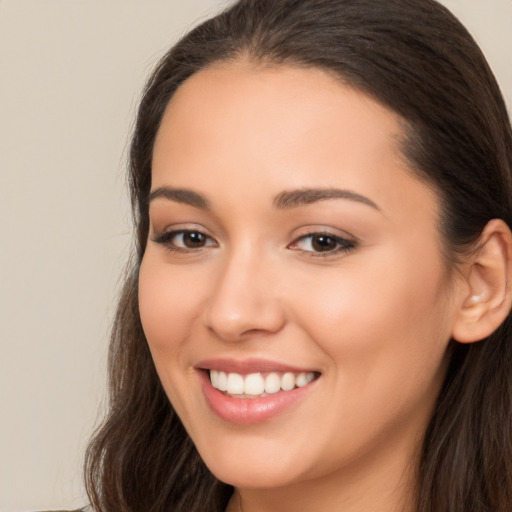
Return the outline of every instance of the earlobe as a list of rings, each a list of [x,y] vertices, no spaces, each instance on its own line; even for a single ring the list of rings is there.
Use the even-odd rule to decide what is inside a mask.
[[[493,219],[485,227],[480,237],[477,250],[470,257],[466,265],[464,274],[466,283],[465,291],[452,330],[453,339],[462,343],[471,343],[484,339],[494,332],[505,319],[510,312],[512,301],[512,234],[506,223],[499,219]]]

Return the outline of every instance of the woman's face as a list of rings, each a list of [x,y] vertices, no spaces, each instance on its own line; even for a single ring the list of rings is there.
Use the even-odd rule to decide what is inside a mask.
[[[457,306],[453,282],[448,281],[437,229],[438,211],[435,193],[411,174],[399,150],[403,135],[399,118],[364,94],[350,89],[323,71],[288,67],[258,68],[248,63],[239,62],[215,66],[194,75],[180,87],[166,110],[154,147],[149,237],[140,272],[140,310],[144,329],[163,388],[207,465],[219,479],[240,487],[275,487],[343,474],[353,476],[368,468],[403,469],[424,433],[445,371],[444,356]]]

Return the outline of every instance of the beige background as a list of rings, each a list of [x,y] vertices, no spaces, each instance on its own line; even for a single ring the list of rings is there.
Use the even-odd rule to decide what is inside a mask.
[[[120,275],[130,243],[130,222],[124,179],[126,143],[138,95],[149,70],[172,41],[200,19],[227,3],[215,0],[0,0],[0,396],[0,512],[12,512],[75,507],[85,503],[81,479],[82,453],[104,395],[105,349]],[[476,36],[497,75],[508,102],[512,105],[512,0],[444,0]]]

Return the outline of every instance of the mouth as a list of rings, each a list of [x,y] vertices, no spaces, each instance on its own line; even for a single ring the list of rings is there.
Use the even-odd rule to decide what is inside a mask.
[[[320,372],[310,369],[299,368],[274,362],[254,359],[242,361],[238,361],[230,359],[217,359],[200,362],[196,367],[206,402],[211,410],[221,419],[230,423],[245,426],[259,424],[272,420],[288,410],[292,410],[308,398],[313,393],[321,376]]]
[[[215,370],[208,370],[210,380],[212,387],[225,394],[234,398],[262,398],[280,392],[288,392],[306,386],[318,377],[318,372],[270,372],[264,373],[260,372],[245,374]]]

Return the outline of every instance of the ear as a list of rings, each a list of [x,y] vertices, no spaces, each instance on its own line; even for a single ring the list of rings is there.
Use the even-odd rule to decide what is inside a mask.
[[[475,253],[470,256],[468,262],[464,264],[464,280],[466,285],[460,301],[460,305],[452,329],[452,338],[461,343],[472,343],[486,338],[498,328],[510,312],[512,301],[512,234],[506,223],[499,219],[493,219],[485,227],[479,239]]]

